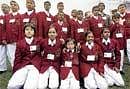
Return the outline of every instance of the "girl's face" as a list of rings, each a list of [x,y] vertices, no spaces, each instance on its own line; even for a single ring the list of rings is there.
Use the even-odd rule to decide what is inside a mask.
[[[93,33],[89,33],[86,38],[86,40],[88,43],[92,43],[94,41],[94,37]]]
[[[69,41],[68,43],[67,41],[66,47],[67,45],[67,49],[74,49],[75,45],[73,41]]]
[[[48,37],[52,40],[56,39],[57,33],[55,28],[50,28],[48,32]]]
[[[110,36],[110,31],[107,29],[106,28],[103,32],[103,35],[104,39],[108,39]]]
[[[115,17],[113,19],[114,23],[119,23],[120,19]]]
[[[29,38],[33,37],[35,33],[34,29],[33,29],[30,27],[26,27],[25,30],[25,35],[28,39]]]

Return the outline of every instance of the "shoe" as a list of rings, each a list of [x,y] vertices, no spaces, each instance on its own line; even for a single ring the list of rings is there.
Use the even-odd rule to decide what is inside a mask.
[[[126,73],[124,71],[120,71],[120,74],[124,75]]]
[[[0,74],[2,74],[7,71],[0,71]]]

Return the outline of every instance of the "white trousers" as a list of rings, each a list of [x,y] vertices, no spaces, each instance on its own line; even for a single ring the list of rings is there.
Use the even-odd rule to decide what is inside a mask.
[[[5,51],[6,46],[2,45],[0,45],[0,71],[4,71],[7,70],[6,59],[6,49]]]
[[[7,56],[11,65],[12,68],[13,66],[15,57],[16,43],[11,43],[13,44],[1,45],[0,46],[0,71],[4,71],[8,69],[7,68],[6,62],[7,60],[6,61]]]
[[[53,67],[53,66],[49,67],[44,73],[40,73],[39,78],[39,80],[38,89],[46,89],[47,87],[48,86],[49,86],[49,88],[53,89],[57,89],[59,85],[59,75],[55,70]],[[50,84],[48,84],[48,83],[49,83]]]
[[[9,81],[7,89],[20,89],[20,87],[24,86],[24,89],[37,89],[38,85],[39,71],[32,65],[28,65],[24,67],[23,68],[16,71],[13,75]]]
[[[127,51],[127,55],[130,63],[130,39],[125,40],[127,41],[126,43],[127,47],[126,45]]]
[[[120,50],[121,55],[120,66],[120,71],[124,70],[123,69],[124,59],[124,50]]]
[[[79,81],[77,80],[76,79],[72,71],[71,69],[66,79],[65,80],[61,80],[61,84],[60,89],[80,89]]]
[[[99,73],[98,74],[94,68],[91,68],[90,73],[89,71],[88,77],[87,75],[84,79],[84,84],[85,88],[90,89],[97,89],[98,88],[103,89],[107,89],[108,87],[108,85],[105,79],[106,78],[103,78]]]
[[[105,64],[104,69],[105,71],[104,76],[109,86],[111,86],[115,84],[118,86],[124,86],[124,81],[120,73],[118,73],[115,71],[109,68],[107,64]]]

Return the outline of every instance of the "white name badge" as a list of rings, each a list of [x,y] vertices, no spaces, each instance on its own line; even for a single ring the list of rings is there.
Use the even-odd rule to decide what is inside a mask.
[[[31,47],[30,45],[30,51],[36,51],[37,48],[36,45],[32,45]]]
[[[112,53],[105,52],[104,55],[105,58],[111,58],[112,57]]]
[[[54,55],[52,54],[47,54],[47,59],[54,60]]]
[[[15,21],[15,19],[11,19],[10,18],[9,23],[14,23]]]
[[[103,18],[102,16],[103,20],[104,20],[108,19],[104,16]]]
[[[87,61],[95,61],[95,55],[88,55],[87,57]]]
[[[84,32],[84,29],[80,28],[79,30],[78,28],[78,33],[83,32]]]
[[[123,36],[123,34],[121,33],[117,33],[116,36],[118,38],[122,38]]]
[[[98,27],[103,27],[103,24],[102,23],[98,23]]]
[[[67,32],[67,28],[66,27],[62,27],[62,30],[63,32]]]
[[[0,22],[2,25],[4,23],[3,19],[1,19]]]
[[[72,67],[72,61],[65,61],[65,67]]]
[[[23,22],[29,22],[29,18],[25,18],[24,20],[23,18]]]
[[[51,18],[47,17],[46,19],[47,21],[51,21]]]

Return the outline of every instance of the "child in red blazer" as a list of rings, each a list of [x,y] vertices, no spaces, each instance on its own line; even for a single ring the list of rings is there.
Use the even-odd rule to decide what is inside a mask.
[[[110,25],[111,32],[111,36],[112,38],[117,40],[119,44],[120,53],[121,53],[120,67],[120,73],[124,73],[123,70],[124,54],[124,50],[126,46],[126,32],[124,26],[119,23],[120,17],[121,19],[120,14],[116,13],[116,14],[112,16],[113,21],[114,23]]]
[[[74,39],[68,38],[65,43],[65,47],[63,48],[62,55],[62,64],[60,69],[60,73],[61,83],[60,89],[80,89],[79,82],[79,64],[78,53],[76,49],[76,43]]]
[[[101,50],[101,47],[97,44],[94,42],[94,36],[92,32],[90,31],[88,31],[85,35],[86,41],[85,43],[81,45],[80,54],[80,70],[81,76],[84,80],[84,87],[88,89],[98,89],[96,88],[103,89],[107,89],[108,87],[107,83],[103,77],[103,71],[104,73],[103,69],[104,69],[102,64],[103,62],[103,54]]]
[[[101,49],[103,53],[103,57],[104,63],[102,63],[104,66],[104,77],[106,80],[109,86],[113,86],[115,84],[118,86],[124,86],[124,81],[120,73],[120,61],[121,57],[119,45],[117,41],[118,40],[112,39],[110,37],[110,30],[107,28],[103,28],[102,34],[102,38],[98,40],[97,39],[97,43],[101,46]]]
[[[26,25],[25,23],[24,29],[25,37],[24,39],[17,42],[16,49],[14,64],[13,68],[13,72],[14,72],[10,80],[9,81],[7,89],[20,89],[22,87],[25,89],[37,89],[39,74],[41,60],[41,56],[40,47],[41,39],[39,38],[34,37],[35,33],[35,29],[34,25],[33,25],[29,23],[27,23]]]
[[[57,35],[57,28],[56,30],[54,26],[50,26],[49,30],[48,31],[48,38],[44,39],[42,45],[43,50],[42,55],[43,55],[41,63],[41,69],[39,79],[39,84],[38,89],[46,89],[47,87],[47,86],[52,89],[57,89],[59,85],[59,77],[60,61],[61,52],[62,42],[57,37],[58,33]]]

